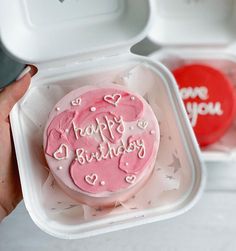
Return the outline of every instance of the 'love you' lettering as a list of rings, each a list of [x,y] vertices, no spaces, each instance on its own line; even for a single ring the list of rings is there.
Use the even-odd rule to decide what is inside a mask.
[[[208,88],[204,87],[190,87],[186,88],[184,87],[180,89],[180,93],[182,98],[185,102],[185,106],[191,123],[194,128],[197,124],[199,115],[205,116],[209,115],[216,116],[221,116],[223,115],[223,111],[220,102],[208,102],[207,100],[209,99],[208,92]],[[197,98],[203,102],[190,101],[185,101],[187,100],[193,100],[197,99]]]
[[[206,146],[215,142],[222,137],[230,126],[234,117],[236,109],[235,98],[235,92],[232,84],[228,78],[223,73],[218,70],[206,65],[194,64],[190,65],[187,65],[174,70],[173,73],[179,86],[180,94],[184,102],[187,113],[194,130],[199,143],[202,146]]]
[[[160,138],[159,126],[156,118],[151,108],[143,98],[136,94],[130,92],[123,87],[116,85],[111,85],[105,88],[101,88],[89,86],[77,89],[68,94],[57,103],[51,113],[45,129],[44,138],[44,146],[46,159],[52,173],[60,186],[74,199],[91,206],[107,206],[116,204],[129,198],[142,187],[150,176],[154,167],[159,146]]]

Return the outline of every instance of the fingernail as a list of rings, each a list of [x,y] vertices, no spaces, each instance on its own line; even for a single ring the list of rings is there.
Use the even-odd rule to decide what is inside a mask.
[[[29,66],[27,66],[17,78],[16,81],[20,80],[21,79],[28,73],[31,71],[31,67]]]

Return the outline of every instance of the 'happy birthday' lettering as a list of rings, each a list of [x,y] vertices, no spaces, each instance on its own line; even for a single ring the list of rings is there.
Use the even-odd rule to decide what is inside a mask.
[[[114,117],[111,119],[110,119],[106,116],[104,116],[103,119],[104,122],[103,123],[100,119],[96,118],[96,124],[90,124],[85,127],[86,128],[81,128],[76,126],[75,122],[72,123],[75,136],[78,141],[79,137],[91,136],[97,134],[99,134],[103,142],[106,142],[106,138],[107,139],[111,141],[114,140],[114,133],[113,128],[116,124],[117,127],[115,129],[119,134],[123,134],[124,130],[125,132],[124,122],[122,116],[118,117],[120,118]],[[110,136],[110,137],[105,136],[104,132],[108,132]]]
[[[120,140],[119,145],[113,146],[108,142],[104,144],[100,144],[98,148],[97,147],[98,151],[89,153],[83,148],[78,148],[76,151],[76,161],[78,161],[80,165],[84,165],[86,163],[90,163],[93,161],[97,161],[99,162],[103,160],[112,159],[115,157],[119,157],[121,155],[125,153],[130,153],[136,151],[137,151],[137,156],[142,160],[145,156],[145,151],[146,153],[144,140],[140,139],[139,139],[129,142],[125,144],[123,140]]]
[[[88,153],[86,149],[82,148],[76,149],[76,159],[81,166],[87,163],[91,163],[93,161],[100,161],[109,159],[113,159],[114,157],[118,157],[123,154],[132,152],[137,151],[137,156],[141,159],[145,157],[145,152],[146,152],[144,140],[143,139],[129,140],[125,143],[122,138],[117,144],[110,144],[115,138],[114,133],[118,133],[122,136],[125,131],[124,121],[122,116],[118,117],[115,116],[109,119],[108,116],[104,116],[100,118],[95,118],[95,122],[93,125],[92,123],[88,125],[83,128],[77,127],[75,121],[72,122],[74,134],[76,139],[79,140],[80,137],[84,137],[96,135],[100,135],[101,141],[97,148],[97,151]]]

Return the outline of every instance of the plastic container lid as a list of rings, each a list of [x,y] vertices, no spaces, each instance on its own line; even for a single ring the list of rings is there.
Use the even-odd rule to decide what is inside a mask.
[[[155,15],[155,20],[149,35],[150,39],[157,44],[165,46],[181,45],[188,46],[197,46],[208,45],[221,46],[234,43],[236,39],[235,27],[236,19],[236,2],[232,0],[157,0],[153,0]]]
[[[135,43],[145,37],[147,27],[150,17],[150,5],[149,0],[101,0],[97,1],[89,0],[39,0],[21,0],[12,2],[8,0],[2,0],[0,10],[0,37],[5,48],[16,58],[26,63],[40,63],[48,61],[53,61],[70,57],[75,57],[87,55],[90,57],[96,53],[100,53],[106,55],[116,54],[121,50],[129,49]]]

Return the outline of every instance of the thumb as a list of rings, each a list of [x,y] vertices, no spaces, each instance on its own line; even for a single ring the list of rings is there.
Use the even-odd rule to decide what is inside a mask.
[[[9,115],[9,114],[13,107],[18,101],[25,93],[27,90],[29,86],[31,81],[31,77],[30,73],[31,67],[29,66],[27,66],[24,72],[26,72],[26,74],[21,78],[5,88],[4,89],[1,93],[0,91],[0,119],[1,119],[5,120]]]

